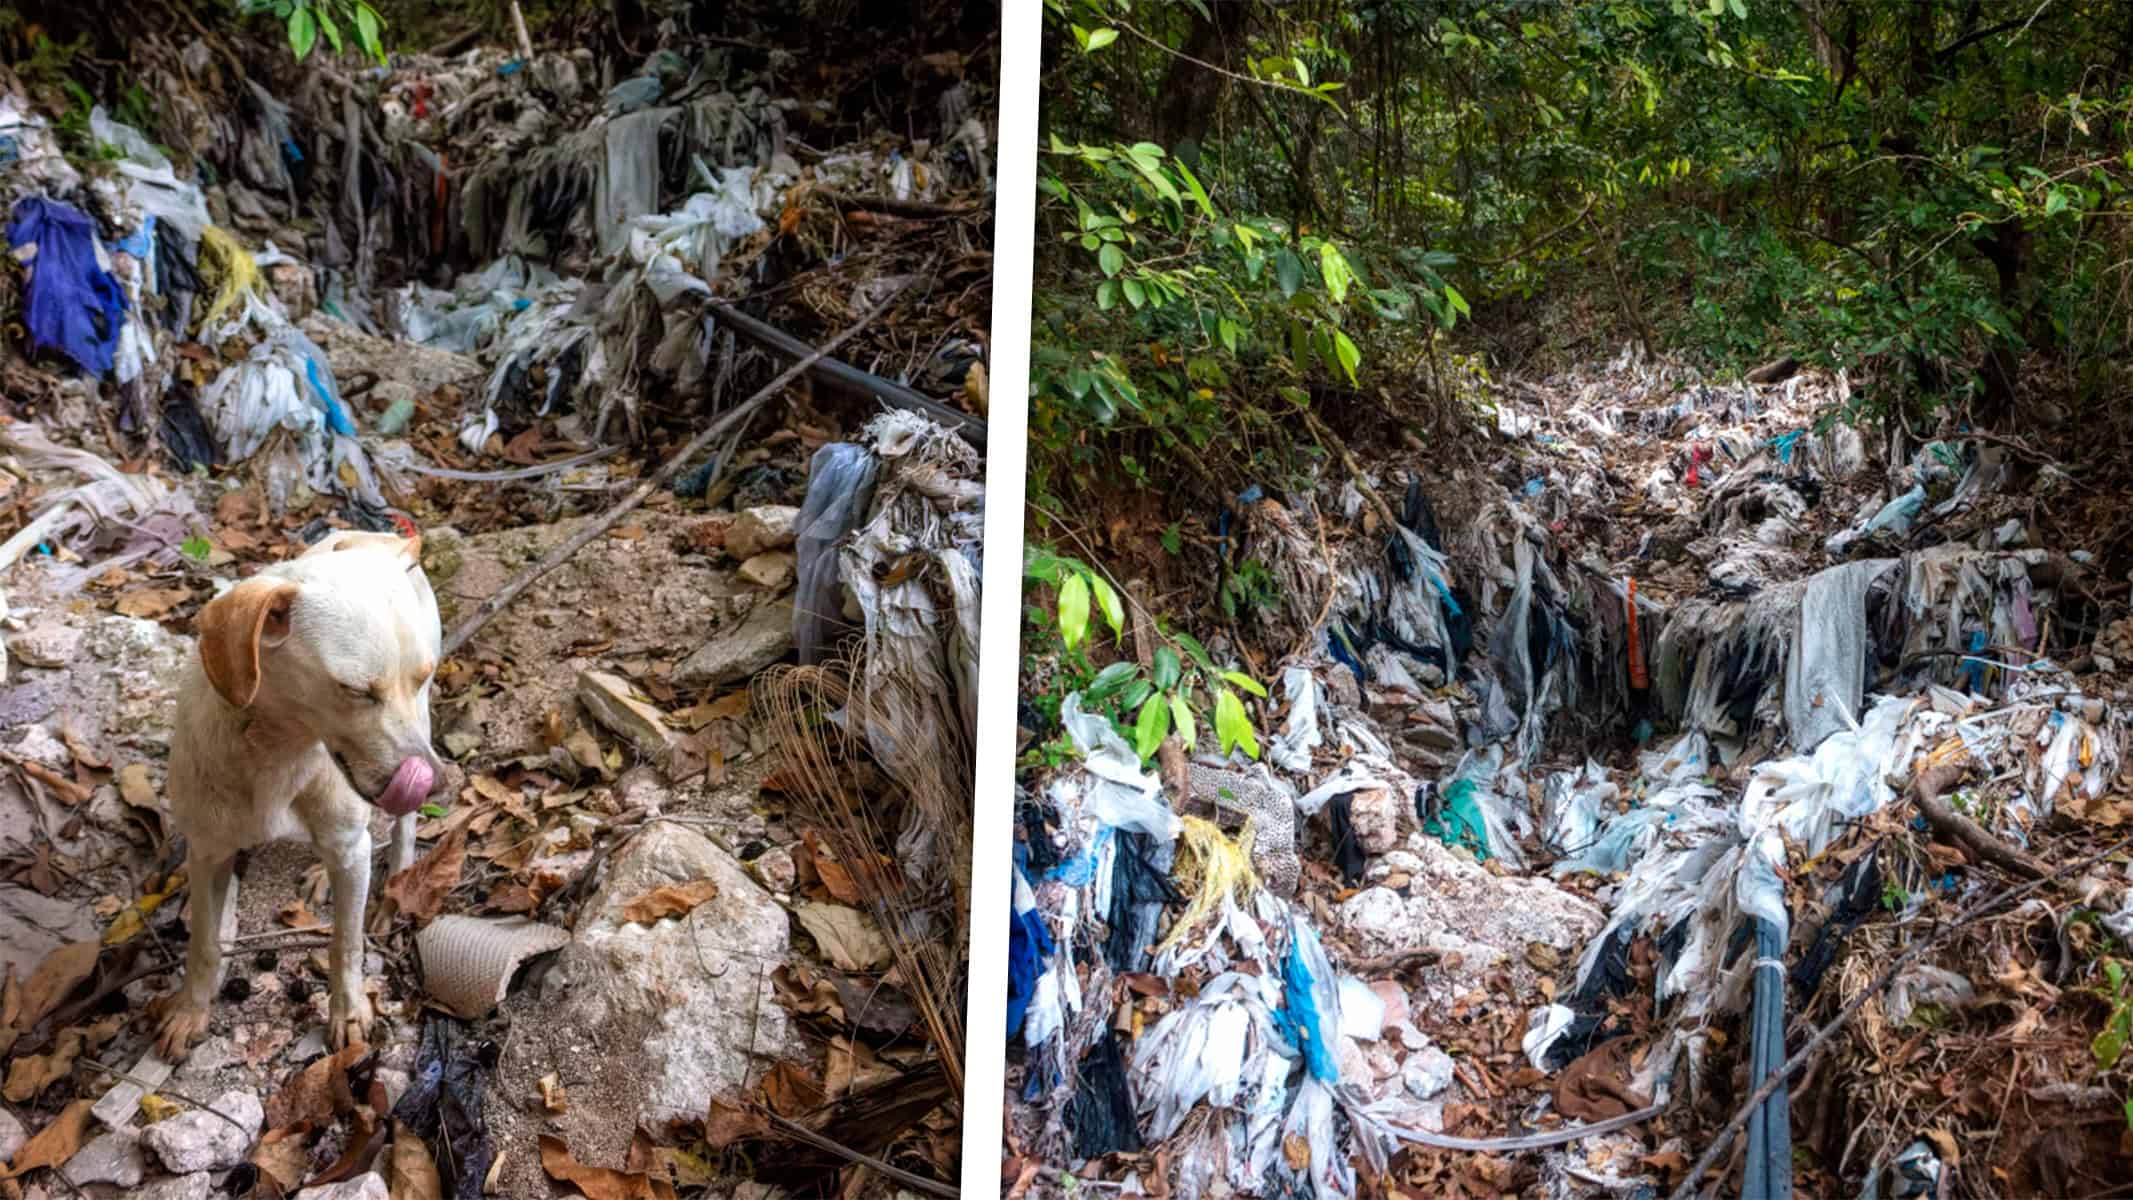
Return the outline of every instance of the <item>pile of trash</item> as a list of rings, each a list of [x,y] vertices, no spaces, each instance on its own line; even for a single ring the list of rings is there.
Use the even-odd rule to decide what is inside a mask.
[[[1152,1192],[1343,1196],[1399,1159],[1411,1185],[1475,1169],[1436,1150],[1503,1155],[1553,1196],[1646,1194],[1675,1185],[1700,1144],[1639,1138],[1640,1123],[1676,1105],[1710,1105],[1712,1129],[1786,1056],[1789,1021],[1848,1002],[1866,982],[1857,965],[1939,916],[1999,890],[2003,866],[2097,820],[2123,785],[2126,694],[2082,671],[2096,626],[2087,554],[2030,546],[2023,506],[2066,485],[2052,468],[2016,474],[1999,445],[1949,426],[1933,442],[1892,445],[1816,418],[1847,399],[1845,377],[1795,374],[1776,384],[1707,384],[1677,365],[1625,356],[1500,395],[1487,470],[1396,467],[1353,479],[1332,474],[1284,504],[1252,488],[1223,517],[1268,575],[1305,589],[1262,612],[1263,645],[1306,647],[1278,664],[1263,760],[1200,732],[1182,788],[1076,692],[1047,737],[1067,766],[1025,779],[1019,799],[1009,1018],[1023,1051],[1010,1118],[1012,1155]],[[1888,1187],[1955,1167],[1891,1106],[1819,1170]],[[1747,1196],[1790,1196],[1795,1168],[1782,1088],[1749,1125]],[[1886,997],[1883,1028],[1990,982],[1957,967],[1917,965]],[[2120,865],[2090,879],[2084,912],[2133,920],[2133,884]]]
[[[15,1045],[0,1152],[30,1189],[155,1190],[400,1191],[531,1194],[589,1178],[654,1196],[708,1182],[880,1189],[830,1147],[849,1146],[936,1191],[959,1153],[990,260],[990,84],[998,36],[896,32],[813,74],[790,51],[703,34],[704,14],[646,10],[648,58],[476,48],[361,65],[325,49],[293,62],[279,24],[142,36],[110,73],[169,103],[144,114],[132,90],[84,114],[0,67],[0,196],[17,262],[0,272],[0,503],[22,519],[0,536],[0,709],[0,939],[53,1002],[0,1018],[0,1040]],[[303,847],[264,847],[245,871],[245,941],[206,1042],[175,1064],[144,1047],[141,1016],[171,982],[161,951],[183,942],[183,865],[160,804],[172,693],[198,607],[237,578],[343,527],[414,531],[452,640],[434,679],[439,751],[452,763],[414,866],[375,878],[367,983],[380,1016],[368,1054],[325,1054],[310,957],[323,898]],[[841,692],[774,740],[774,681],[834,667]],[[811,809],[795,748],[841,737],[837,769]],[[857,92],[884,61],[909,85],[894,97]],[[213,1160],[162,1139],[219,1133]]]

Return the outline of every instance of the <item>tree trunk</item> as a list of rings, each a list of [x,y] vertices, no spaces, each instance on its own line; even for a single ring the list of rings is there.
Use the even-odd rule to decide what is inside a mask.
[[[1181,49],[1182,57],[1173,56],[1157,108],[1158,132],[1164,146],[1173,150],[1183,142],[1204,140],[1230,81],[1218,72],[1199,64],[1206,63],[1228,70],[1231,62],[1231,48],[1242,43],[1252,6],[1242,4],[1218,3],[1207,6],[1209,16],[1203,17],[1198,10],[1191,10],[1191,25]]]

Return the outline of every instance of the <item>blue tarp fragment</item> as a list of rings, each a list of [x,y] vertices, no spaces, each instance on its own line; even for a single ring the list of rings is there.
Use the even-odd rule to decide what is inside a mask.
[[[33,346],[59,350],[96,377],[110,373],[127,303],[120,282],[97,263],[95,226],[87,215],[69,205],[39,197],[26,197],[16,205],[8,234],[10,243],[30,271],[23,319]]]

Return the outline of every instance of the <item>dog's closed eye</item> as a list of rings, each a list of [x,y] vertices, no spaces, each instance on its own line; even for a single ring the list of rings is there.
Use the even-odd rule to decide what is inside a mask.
[[[361,688],[343,685],[344,692],[354,701],[366,705],[373,705],[381,703],[381,697],[372,690],[367,688]]]

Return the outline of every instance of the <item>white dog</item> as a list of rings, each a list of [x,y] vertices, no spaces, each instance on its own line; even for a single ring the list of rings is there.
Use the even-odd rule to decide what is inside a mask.
[[[402,869],[413,860],[415,814],[443,772],[430,744],[429,684],[440,657],[442,636],[436,601],[419,563],[419,539],[341,530],[292,560],[269,567],[209,603],[199,615],[199,653],[181,686],[167,790],[175,826],[188,838],[191,899],[189,952],[183,982],[161,1007],[158,1048],[175,1061],[205,1032],[222,964],[221,929],[235,901],[234,858],[241,849],[274,840],[307,839],[321,854],[331,884],[333,909],[328,1039],[335,1048],[366,1039],[374,1015],[362,987],[364,915],[371,874],[370,820],[375,807],[394,818],[391,868]]]

